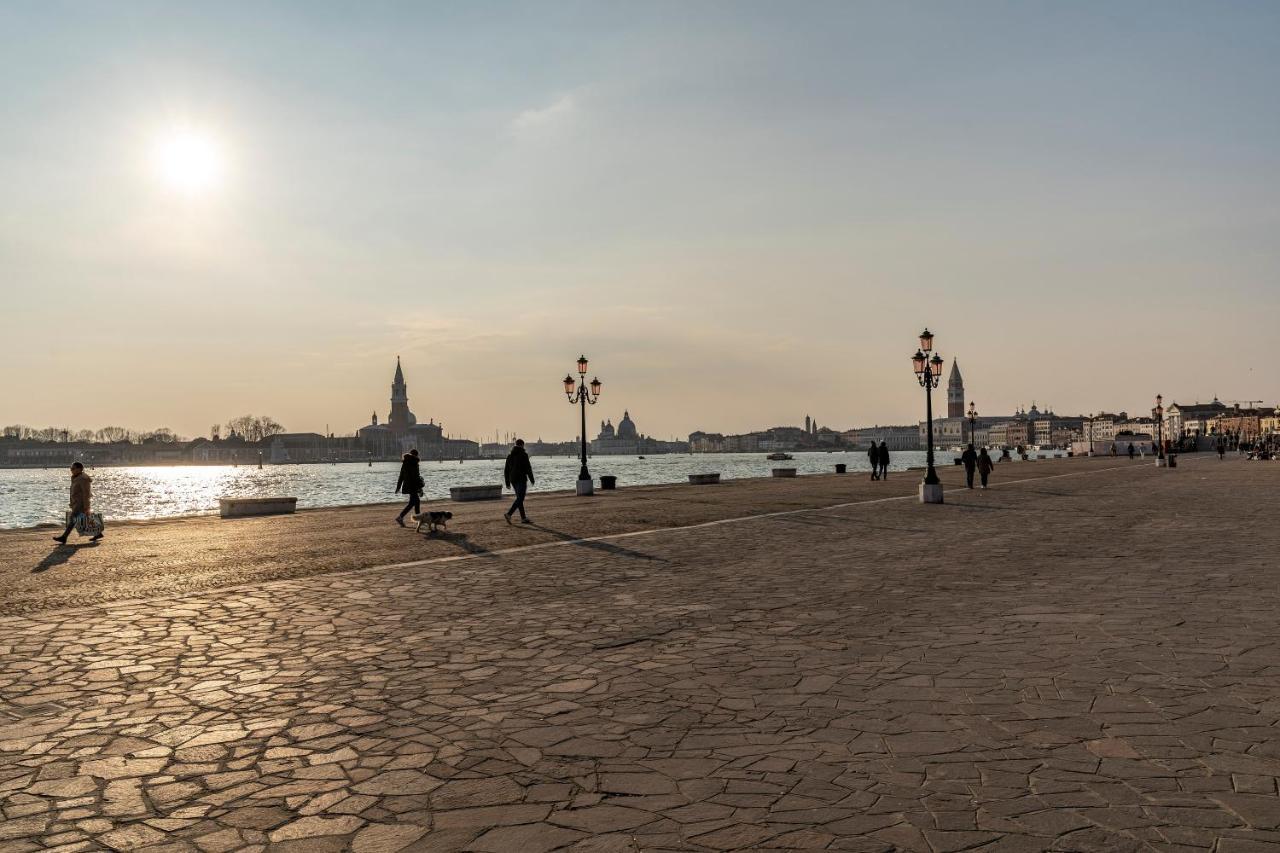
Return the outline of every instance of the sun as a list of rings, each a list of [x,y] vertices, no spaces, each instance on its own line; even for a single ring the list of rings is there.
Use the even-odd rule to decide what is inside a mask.
[[[223,153],[217,142],[210,134],[190,128],[181,128],[167,131],[155,140],[152,152],[152,160],[158,179],[167,187],[184,195],[193,196],[205,195],[214,190],[222,183],[225,166]]]

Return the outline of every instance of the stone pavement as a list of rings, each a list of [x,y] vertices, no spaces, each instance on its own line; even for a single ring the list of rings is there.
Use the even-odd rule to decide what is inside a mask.
[[[586,541],[536,541],[522,551],[480,546],[459,559],[338,573],[0,619],[0,850],[593,851],[787,849],[950,851],[1280,851],[1280,576],[1274,496],[1280,465],[1186,457],[1176,471],[1097,460],[1010,468],[1039,478],[982,492],[951,492],[944,507],[868,495],[863,502],[822,509],[831,478],[766,483],[741,492],[776,510],[780,494],[811,505],[787,514]],[[706,493],[685,490],[668,499],[697,522]]]
[[[397,527],[392,521],[401,503],[310,510],[289,516],[226,520],[211,516],[127,523],[108,522],[108,539],[99,547],[73,538],[74,547],[55,547],[50,538],[60,529],[0,530],[0,616],[118,600],[180,594],[240,584],[314,575],[446,556],[474,554],[574,538],[672,526],[780,510],[827,506],[839,502],[914,493],[920,474],[891,472],[889,481],[873,482],[866,475],[810,476],[788,481],[768,479],[727,481],[715,487],[667,486],[625,488],[586,500],[567,494],[531,494],[528,503],[537,527],[507,525],[501,518],[508,501],[459,504],[432,502],[432,508],[450,507],[456,515],[448,535],[428,539]],[[995,481],[1044,476],[1085,466],[1127,465],[1127,460],[1080,460],[1001,464]],[[953,485],[963,481],[960,472],[950,466],[941,473]]]

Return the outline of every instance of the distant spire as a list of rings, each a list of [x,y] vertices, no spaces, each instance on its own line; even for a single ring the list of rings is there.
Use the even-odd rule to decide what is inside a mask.
[[[393,381],[398,384],[403,384],[404,380],[403,374],[400,361],[400,356],[397,354],[397,365]]]

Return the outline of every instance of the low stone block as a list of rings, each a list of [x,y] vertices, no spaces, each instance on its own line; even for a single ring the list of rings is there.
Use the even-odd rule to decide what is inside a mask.
[[[297,501],[297,497],[278,497],[244,498],[219,498],[220,517],[224,518],[269,515],[276,514],[291,514],[295,512]]]
[[[797,468],[774,468],[772,471],[772,476],[776,478],[794,478],[797,474]]]
[[[720,481],[720,473],[688,474],[689,484],[698,485],[718,484]]]
[[[482,500],[493,500],[500,499],[502,495],[502,487],[499,483],[492,485],[475,485],[450,487],[450,496],[453,501],[460,502]]]

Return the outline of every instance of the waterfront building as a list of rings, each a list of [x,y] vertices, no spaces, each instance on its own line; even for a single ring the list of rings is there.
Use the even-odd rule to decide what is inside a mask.
[[[1213,432],[1212,424],[1215,419],[1226,412],[1228,407],[1215,398],[1209,403],[1180,404],[1172,401],[1165,409],[1164,426],[1170,439],[1178,440],[1187,437],[1207,436]]]
[[[442,425],[431,419],[425,424],[420,423],[409,405],[407,385],[399,357],[391,386],[390,409],[385,422],[380,424],[376,411],[372,414],[370,423],[360,428],[357,433],[362,448],[367,458],[394,460],[410,449],[417,448],[422,459],[477,458],[480,454],[480,444],[469,440],[448,438],[444,433]]]
[[[628,411],[624,411],[623,417],[615,429],[611,420],[602,421],[599,435],[589,443],[591,453],[599,455],[640,455],[682,452],[689,451],[689,444],[685,442],[663,441],[641,434],[630,416]]]

